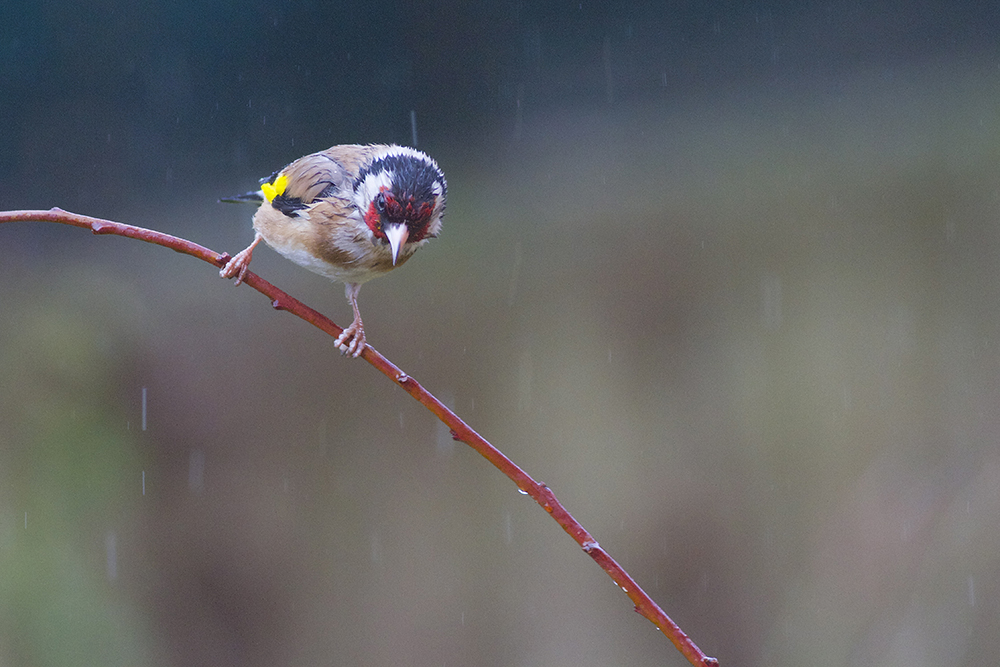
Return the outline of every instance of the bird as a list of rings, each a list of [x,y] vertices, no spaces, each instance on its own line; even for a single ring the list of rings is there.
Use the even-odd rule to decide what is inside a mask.
[[[261,240],[286,258],[315,273],[345,284],[345,295],[353,310],[353,321],[334,342],[343,355],[359,357],[368,345],[357,299],[361,285],[404,264],[422,246],[440,234],[448,189],[444,174],[434,159],[418,149],[392,144],[344,144],[301,157],[260,181],[260,190],[219,201],[260,203],[253,217],[254,239],[250,245],[229,260],[220,271],[221,278],[236,278],[237,285],[243,281],[254,251]]]

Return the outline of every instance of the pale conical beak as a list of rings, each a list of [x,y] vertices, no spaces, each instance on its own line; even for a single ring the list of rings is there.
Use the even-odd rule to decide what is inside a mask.
[[[409,231],[406,225],[401,223],[385,225],[384,233],[389,242],[391,249],[393,265],[396,264],[401,249],[406,242],[408,237]]]

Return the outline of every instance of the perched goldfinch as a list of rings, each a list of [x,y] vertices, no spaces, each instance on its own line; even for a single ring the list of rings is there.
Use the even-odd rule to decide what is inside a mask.
[[[343,354],[359,357],[367,346],[364,329],[356,298],[362,284],[405,263],[424,242],[439,235],[446,201],[446,179],[435,161],[419,150],[395,145],[340,145],[300,158],[263,180],[260,191],[220,201],[261,202],[252,220],[256,235],[251,245],[236,255],[220,271],[221,277],[243,279],[256,246],[262,239],[284,257],[316,273],[344,284],[355,318],[335,342]]]

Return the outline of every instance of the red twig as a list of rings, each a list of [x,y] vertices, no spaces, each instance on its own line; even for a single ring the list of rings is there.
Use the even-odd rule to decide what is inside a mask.
[[[636,583],[631,577],[564,508],[547,485],[537,482],[481,436],[427,390],[374,349],[368,345],[361,356],[406,391],[450,428],[454,438],[468,444],[513,481],[545,510],[617,584],[635,604],[635,610],[659,628],[692,665],[706,667],[718,666],[717,660],[704,654],[699,648]],[[89,229],[96,234],[108,234],[128,237],[163,246],[201,259],[218,267],[224,266],[230,257],[181,238],[139,227],[70,213],[54,207],[48,211],[33,210],[0,212],[0,222],[33,221],[60,223]],[[248,271],[243,282],[270,298],[274,308],[290,312],[334,337],[342,333],[342,328],[324,316],[253,273]]]

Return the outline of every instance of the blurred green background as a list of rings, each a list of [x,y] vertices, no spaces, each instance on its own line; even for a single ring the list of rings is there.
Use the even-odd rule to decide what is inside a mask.
[[[986,665],[1000,662],[1000,272],[1000,8],[985,2],[525,3],[105,2],[9,3],[0,8],[0,208],[62,208],[176,234],[233,253],[251,240],[250,209],[215,204],[304,153],[347,142],[413,142],[437,158],[450,180],[444,233],[401,270],[366,286],[360,298],[370,341],[538,479],[548,483],[568,508],[706,652],[729,665]],[[682,665],[683,659],[540,508],[366,363],[342,359],[329,339],[203,263],[140,242],[25,222],[0,229],[0,665]],[[253,270],[344,325],[351,319],[342,289],[263,250]]]

